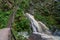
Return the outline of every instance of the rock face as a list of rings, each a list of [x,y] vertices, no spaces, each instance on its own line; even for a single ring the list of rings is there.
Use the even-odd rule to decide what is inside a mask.
[[[3,28],[5,29],[0,29],[0,40],[9,40],[10,30],[10,28]]]

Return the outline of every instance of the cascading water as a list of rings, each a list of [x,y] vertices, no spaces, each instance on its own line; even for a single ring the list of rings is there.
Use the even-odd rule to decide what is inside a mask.
[[[43,38],[41,39],[48,40],[60,40],[60,37],[57,36],[53,36],[49,30],[46,26],[46,25],[41,22],[37,22],[32,15],[31,15],[27,13],[26,14],[26,15],[30,21],[31,22],[31,26],[33,30],[33,34],[36,34],[41,36]],[[35,40],[37,40],[36,38]],[[49,36],[49,34],[50,34],[50,35]],[[37,36],[37,38],[38,38],[38,37]]]
[[[35,20],[33,16],[27,13],[26,14],[26,15],[29,19],[31,22],[31,26],[33,30],[33,32],[40,32],[41,33],[42,32],[42,28],[40,27],[39,26],[38,22]]]
[[[45,32],[50,34],[49,29],[50,28],[47,28],[45,24],[43,24],[40,20],[39,22],[35,20],[33,16],[27,13],[26,14],[26,15],[29,19],[31,22],[31,26],[33,30],[33,32],[37,32],[41,33]]]

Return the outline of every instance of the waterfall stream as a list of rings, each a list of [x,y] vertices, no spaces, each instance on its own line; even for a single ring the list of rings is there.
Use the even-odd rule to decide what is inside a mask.
[[[45,37],[45,40],[47,39],[48,40],[60,40],[60,37],[58,36],[53,36],[49,30],[49,28],[47,28],[45,24],[43,24],[40,20],[39,22],[34,19],[34,16],[33,16],[28,13],[26,13],[27,18],[30,20],[32,29],[33,29],[33,34],[38,34],[39,35],[44,39]]]
[[[33,16],[27,13],[26,14],[26,15],[30,21],[31,22],[31,26],[33,30],[33,32],[42,32],[42,28],[40,27],[39,26],[38,22],[35,20]]]

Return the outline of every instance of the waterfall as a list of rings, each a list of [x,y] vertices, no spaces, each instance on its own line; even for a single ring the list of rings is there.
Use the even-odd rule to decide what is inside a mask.
[[[42,32],[42,28],[40,27],[39,26],[38,22],[35,20],[33,16],[27,13],[26,14],[26,15],[31,22],[31,26],[33,30],[33,32],[40,32],[41,33]]]
[[[51,33],[47,30],[49,30],[46,26],[46,25],[39,21],[39,22],[34,19],[34,16],[30,15],[32,14],[26,13],[27,18],[30,20],[32,29],[33,29],[33,33],[30,35],[29,40],[32,40],[30,39],[35,40],[43,40],[41,39],[48,40],[53,40],[54,37],[51,35],[47,35]],[[33,38],[32,39],[32,37],[33,37]]]
[[[29,14],[27,12],[26,15],[30,21],[31,22],[31,26],[33,30],[33,32],[36,32],[43,33],[43,32],[47,34],[51,34],[51,32],[49,32],[49,28],[47,28],[45,24],[44,25],[41,21],[37,21],[33,18],[35,17]]]
[[[40,21],[39,22],[34,19],[34,16],[30,15],[32,14],[26,13],[27,18],[30,20],[32,29],[33,29],[33,34],[30,35],[29,40],[38,40],[36,39],[40,40],[60,40],[60,37],[54,36],[53,36],[49,30],[49,28],[47,28],[45,24]],[[32,39],[32,37],[33,37],[33,38]],[[58,38],[59,39],[57,39],[57,38]]]

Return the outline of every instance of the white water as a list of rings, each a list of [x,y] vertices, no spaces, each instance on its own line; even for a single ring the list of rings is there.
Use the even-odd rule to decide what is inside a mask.
[[[26,15],[31,22],[31,26],[33,30],[33,32],[37,32],[37,31],[41,33],[42,32],[42,28],[40,27],[38,23],[34,18],[33,16],[27,13],[26,14]]]
[[[29,35],[28,36],[28,32],[24,31],[25,32],[18,32],[18,35],[17,36],[23,35],[22,36],[28,39]]]

